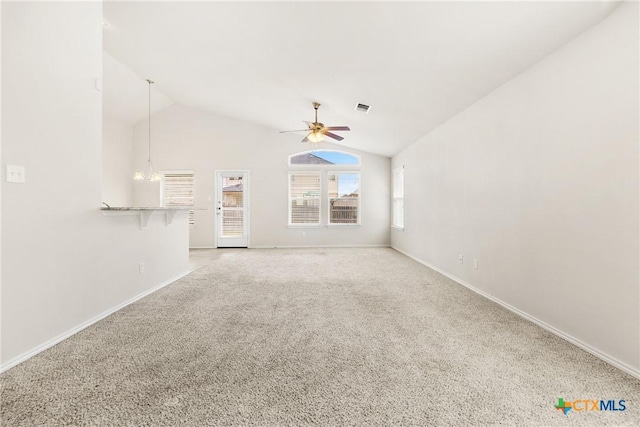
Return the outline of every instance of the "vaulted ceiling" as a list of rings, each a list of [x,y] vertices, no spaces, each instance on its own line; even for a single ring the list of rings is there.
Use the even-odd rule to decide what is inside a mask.
[[[274,131],[305,128],[302,120],[313,120],[312,100],[320,102],[319,120],[328,125],[349,125],[353,131],[343,133],[342,145],[390,157],[466,108],[607,16],[618,4],[610,1],[576,2],[181,2],[133,2],[107,1],[104,5],[104,17],[109,26],[104,31],[104,50],[140,77],[155,79],[155,88],[165,96],[164,105],[174,102],[266,126]],[[370,113],[366,114],[353,110],[357,102],[371,105]],[[139,120],[141,111],[121,112]],[[302,134],[282,134],[282,138],[304,138]],[[105,99],[109,90],[127,90],[123,88],[105,87]]]

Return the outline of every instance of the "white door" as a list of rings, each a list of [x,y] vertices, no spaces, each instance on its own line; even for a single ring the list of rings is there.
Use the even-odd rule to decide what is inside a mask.
[[[248,247],[249,237],[249,208],[248,204],[249,198],[249,184],[248,180],[249,176],[249,171],[216,171],[216,225],[217,247]]]

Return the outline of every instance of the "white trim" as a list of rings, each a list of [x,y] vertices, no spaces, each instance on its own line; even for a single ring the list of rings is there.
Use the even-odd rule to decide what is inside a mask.
[[[343,224],[334,224],[320,225],[312,224],[308,225],[300,224],[288,225],[287,228],[292,229],[320,229],[343,228],[361,228],[363,224],[350,224],[347,223]]]
[[[395,228],[400,228],[404,230],[405,224],[405,184],[404,186],[405,178],[405,172],[404,165],[392,169],[391,184],[391,226]],[[396,202],[398,202],[401,201],[402,205],[402,218],[396,218]],[[400,177],[402,180],[402,195],[401,197],[396,194],[397,181]]]
[[[4,372],[9,369],[23,362],[72,336],[90,326],[125,307],[145,297],[170,284],[188,275],[192,271],[190,270],[161,283],[153,288],[143,292],[124,302],[119,304],[112,308],[94,317],[40,345],[12,359],[0,367],[0,373]]]
[[[249,246],[249,248],[254,249],[281,248],[346,248],[350,247],[359,248],[365,248],[369,247],[374,248],[387,248],[392,247],[388,244],[372,244],[356,245],[348,244],[346,245],[267,245]],[[188,249],[219,249],[213,246],[198,246],[196,247],[191,247]],[[219,248],[222,249],[234,249],[232,248]],[[324,227],[317,227],[320,228],[326,228]]]
[[[193,169],[174,169],[170,170],[165,170],[157,171],[161,174],[191,174],[195,175],[195,173]]]
[[[269,245],[251,246],[250,249],[287,249],[310,248],[388,248],[391,246],[387,244],[369,244],[359,245],[347,244],[345,245]]]
[[[188,210],[188,214],[189,228],[191,229],[195,228],[195,206],[196,194],[195,196],[196,188],[196,178],[194,170],[163,170],[158,172],[162,177],[160,184],[160,199],[163,207],[166,207],[165,199],[166,174],[174,174],[191,175],[192,179],[193,187],[193,208]]]
[[[322,222],[322,214],[323,182],[323,175],[321,171],[313,170],[306,170],[302,171],[288,171],[288,184],[287,188],[288,194],[287,193],[288,201],[288,227],[299,227],[303,228],[308,227],[316,227],[320,228],[323,227]],[[292,223],[292,209],[291,184],[291,177],[294,175],[316,175],[319,180],[319,193],[317,197],[319,210],[318,221],[317,223]],[[311,197],[308,199],[316,199],[316,197]]]
[[[288,169],[294,171],[299,171],[309,169],[317,169],[324,170],[328,169],[335,170],[342,172],[355,171],[361,171],[361,164],[355,165],[327,164],[293,164],[288,166]]]
[[[215,193],[214,202],[214,212],[215,248],[219,248],[220,236],[219,236],[222,220],[221,215],[218,215],[218,207],[222,200],[222,180],[220,180],[220,176],[227,174],[243,174],[246,179],[243,185],[243,239],[246,235],[246,246],[236,246],[239,248],[249,247],[250,243],[250,170],[246,169],[223,169],[214,171],[214,189]],[[231,248],[234,246],[223,246],[223,248]]]
[[[361,174],[360,170],[355,171],[338,171],[334,169],[326,170],[326,177],[327,203],[326,201],[327,209],[327,227],[357,226],[362,226],[361,213],[361,203],[362,193]],[[329,194],[329,178],[331,174],[336,175],[336,180],[339,179],[338,175],[343,174],[352,174],[358,176],[358,184],[357,209],[357,223],[331,223],[331,198]],[[337,198],[340,198],[339,194]]]
[[[640,379],[640,369],[636,369],[629,365],[593,347],[570,335],[507,303],[497,298],[486,292],[481,290],[450,274],[422,260],[391,245],[391,248],[404,255],[449,278],[459,284],[484,297],[498,304],[506,309],[523,318],[534,323],[544,329],[593,355],[615,367],[636,378]]]

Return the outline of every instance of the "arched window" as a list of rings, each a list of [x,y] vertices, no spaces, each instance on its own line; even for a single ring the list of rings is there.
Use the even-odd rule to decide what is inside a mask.
[[[360,157],[350,153],[334,150],[312,150],[294,154],[289,157],[289,165],[311,165],[315,166],[322,165],[339,165],[360,166]]]

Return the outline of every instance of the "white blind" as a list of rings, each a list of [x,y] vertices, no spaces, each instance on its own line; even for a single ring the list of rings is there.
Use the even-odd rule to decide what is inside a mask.
[[[320,224],[320,196],[321,186],[319,173],[306,172],[298,173],[289,173],[289,224]]]
[[[404,167],[400,167],[393,170],[393,202],[392,225],[398,227],[404,228]]]
[[[172,172],[163,172],[163,203],[165,207],[193,207],[195,204],[195,177],[193,171],[176,171]],[[189,210],[189,224],[194,226],[194,210]]]

